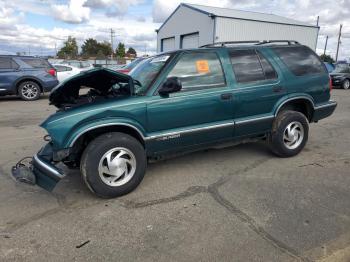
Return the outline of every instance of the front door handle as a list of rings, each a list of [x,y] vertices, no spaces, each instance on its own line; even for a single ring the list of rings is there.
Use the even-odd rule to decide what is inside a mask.
[[[223,93],[225,94],[221,94],[221,99],[224,100],[231,100],[233,96],[231,93]]]
[[[274,86],[272,89],[273,92],[278,93],[283,91],[285,89],[281,86]]]

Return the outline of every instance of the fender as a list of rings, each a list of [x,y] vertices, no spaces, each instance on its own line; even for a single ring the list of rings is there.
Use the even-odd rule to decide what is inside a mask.
[[[89,131],[99,128],[103,127],[107,127],[116,126],[114,127],[122,126],[131,128],[135,130],[140,136],[145,141],[146,133],[144,129],[141,124],[131,119],[121,118],[105,118],[107,119],[102,119],[98,122],[94,121],[86,123],[73,130],[69,133],[69,137],[66,138],[64,144],[64,148],[73,147],[74,143],[83,135]]]
[[[276,104],[273,110],[273,113],[275,117],[276,117],[282,107],[282,106],[291,101],[296,100],[304,100],[310,103],[311,104],[313,109],[315,108],[314,100],[313,99],[310,95],[302,93],[296,93],[296,94],[285,96],[280,99]]]
[[[40,87],[43,88],[44,84],[39,78],[32,76],[22,76],[16,80],[13,85],[13,91],[14,89],[17,93],[17,87],[18,83],[24,80],[32,80],[39,83]]]

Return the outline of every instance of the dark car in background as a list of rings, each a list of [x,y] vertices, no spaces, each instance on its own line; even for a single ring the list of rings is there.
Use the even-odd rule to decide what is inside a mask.
[[[347,90],[348,89],[350,88],[350,65],[346,63],[338,63],[335,68],[330,75],[332,80],[332,83],[334,87],[340,87]]]
[[[56,75],[56,71],[52,65],[45,59],[41,58],[26,56],[0,55],[0,96],[7,95],[19,95],[23,100],[30,101],[38,99],[42,93],[51,91],[58,83]]]

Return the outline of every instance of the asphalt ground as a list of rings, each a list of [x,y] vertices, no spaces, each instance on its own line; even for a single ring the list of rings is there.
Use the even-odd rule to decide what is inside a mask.
[[[13,97],[0,97],[0,261],[317,261],[350,261],[350,91],[334,90],[332,96],[339,103],[336,112],[331,117],[311,125],[309,141],[302,153],[295,157],[286,159],[277,158],[261,143],[246,144],[228,148],[207,150],[155,163],[149,164],[147,173],[141,185],[133,192],[123,197],[109,200],[100,199],[91,194],[83,184],[78,171],[68,171],[68,175],[51,194],[38,187],[14,182],[10,176],[10,169],[20,158],[33,155],[45,143],[42,138],[45,132],[37,125],[56,109],[48,104],[47,95],[36,102],[25,102]]]

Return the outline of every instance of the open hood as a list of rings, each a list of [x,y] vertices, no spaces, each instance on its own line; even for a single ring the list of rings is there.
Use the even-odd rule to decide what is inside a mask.
[[[130,76],[104,68],[91,69],[93,70],[84,71],[77,75],[61,83],[52,90],[49,99],[51,104],[52,104],[59,108],[66,106],[71,106],[78,105],[83,103],[90,102],[96,97],[103,98],[113,97],[121,95],[132,95],[134,91],[134,81]],[[80,91],[83,87],[91,90],[82,96]]]

